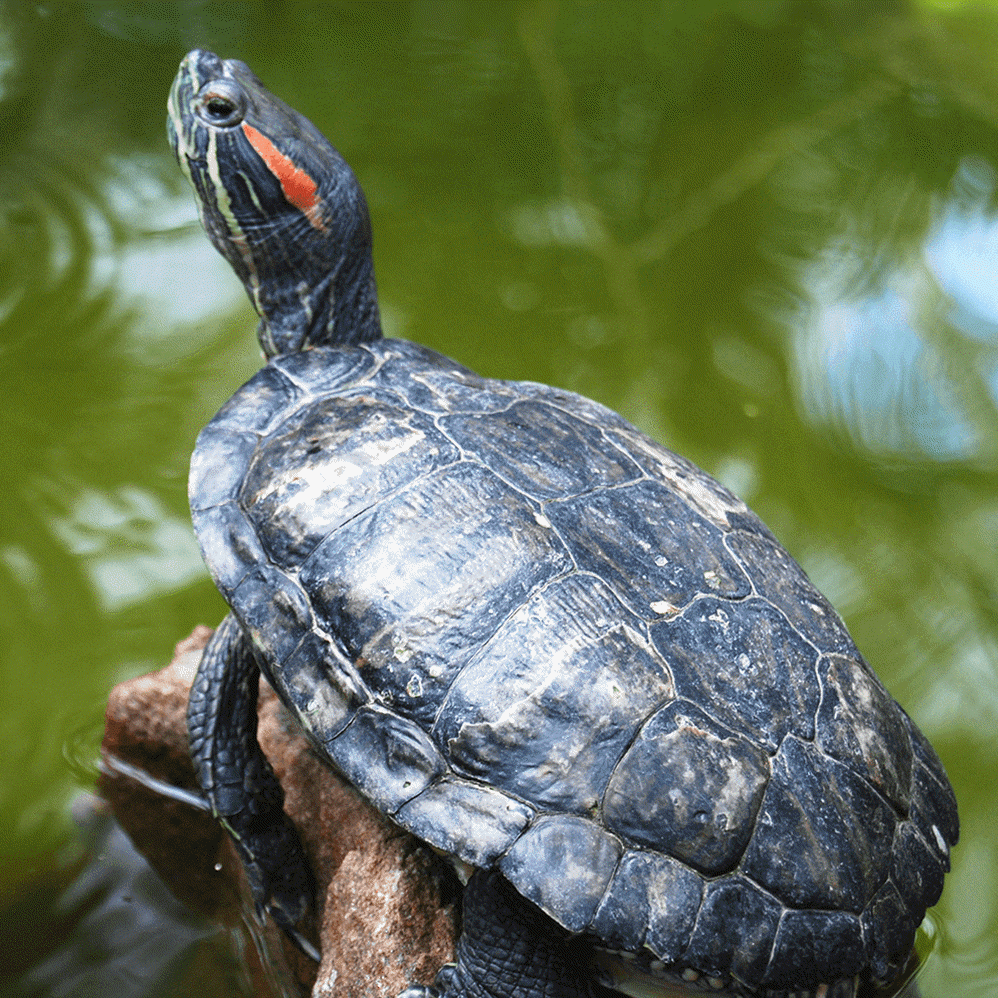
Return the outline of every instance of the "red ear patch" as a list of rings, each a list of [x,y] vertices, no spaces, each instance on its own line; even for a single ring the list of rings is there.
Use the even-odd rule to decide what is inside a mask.
[[[267,167],[280,183],[285,198],[305,215],[312,226],[321,231],[327,231],[319,212],[323,201],[317,195],[317,185],[311,176],[304,170],[297,167],[292,160],[280,151],[266,136],[249,124],[244,122],[241,127],[247,138]]]

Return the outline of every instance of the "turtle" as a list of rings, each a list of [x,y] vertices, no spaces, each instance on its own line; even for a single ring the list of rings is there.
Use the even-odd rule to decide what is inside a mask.
[[[428,986],[413,984],[407,998],[590,996],[651,985],[757,996],[852,997],[860,987],[898,979],[926,910],[938,901],[959,830],[955,797],[937,753],[865,662],[835,610],[757,516],[732,492],[611,410],[573,392],[532,382],[489,379],[420,344],[384,336],[379,316],[368,205],[350,166],[311,122],[269,92],[245,63],[196,49],[184,57],[168,98],[168,135],[180,167],[192,183],[205,231],[242,280],[257,314],[265,365],[226,402],[197,438],[188,481],[193,526],[209,572],[230,609],[204,652],[190,695],[187,730],[198,782],[240,853],[258,906],[304,948],[312,885],[307,859],[256,739],[255,702],[261,673],[322,759],[390,820],[450,859],[466,874],[457,958]]]

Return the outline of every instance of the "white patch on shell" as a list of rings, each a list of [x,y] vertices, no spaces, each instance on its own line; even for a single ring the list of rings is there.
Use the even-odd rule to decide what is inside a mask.
[[[714,482],[704,473],[693,474],[668,451],[653,441],[639,434],[627,433],[626,438],[628,445],[645,454],[656,466],[661,477],[703,517],[723,530],[730,529],[729,514],[748,512],[748,507],[735,496]],[[708,482],[715,484],[712,489]]]
[[[649,604],[651,610],[655,613],[662,616],[674,616],[679,613],[679,608],[667,600],[659,600]]]
[[[543,513],[535,512],[534,517],[535,521],[543,528],[549,528],[552,526],[551,522]]]
[[[400,455],[420,446],[425,439],[425,433],[414,429],[411,433],[366,442],[355,450],[354,454],[368,460],[360,463],[325,451],[316,462],[311,463],[298,474],[294,480],[297,486],[294,492],[283,496],[282,502],[286,509],[294,512],[303,507],[306,516],[321,501],[328,502],[327,497],[335,494],[340,485],[362,475],[370,475],[372,466],[386,465]]]
[[[940,830],[934,823],[931,827],[933,833],[937,844],[940,850],[944,854],[948,854],[949,851],[947,843]]]
[[[329,455],[326,459],[307,469],[307,479],[300,474],[293,479],[296,486],[295,491],[282,496],[282,503],[286,510],[296,514],[299,509],[304,509],[305,516],[330,494],[336,491],[337,486],[359,476],[365,470],[351,462],[338,459],[333,455]]]
[[[726,634],[729,627],[729,618],[727,613],[722,609],[718,608],[715,612],[709,615],[707,619],[720,626],[721,630]]]

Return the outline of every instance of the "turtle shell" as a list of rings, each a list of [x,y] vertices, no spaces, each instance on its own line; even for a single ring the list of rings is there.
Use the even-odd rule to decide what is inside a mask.
[[[863,660],[835,612],[756,516],[717,482],[597,403],[547,386],[486,380],[431,351],[404,341],[382,340],[357,346],[313,349],[273,359],[228,402],[200,435],[191,468],[190,499],[199,542],[215,582],[256,644],[264,673],[322,755],[396,823],[469,865],[499,868],[518,890],[571,932],[590,933],[610,948],[650,952],[670,967],[689,967],[764,990],[845,977],[865,969],[886,978],[907,955],[924,910],[937,901],[957,831],[955,800],[937,756]]]

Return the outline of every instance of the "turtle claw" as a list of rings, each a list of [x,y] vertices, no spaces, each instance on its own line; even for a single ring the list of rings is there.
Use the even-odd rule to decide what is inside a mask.
[[[443,966],[436,976],[433,986],[413,986],[400,993],[396,998],[456,998],[465,994],[464,984],[459,970],[456,964],[451,963]]]
[[[295,926],[285,923],[272,912],[275,922],[281,930],[297,948],[301,952],[316,963],[321,963],[321,953],[308,938],[303,935]]]
[[[296,926],[311,914],[314,888],[307,863],[296,834],[290,834],[279,838],[286,864],[276,869],[265,867],[261,861],[262,857],[275,855],[273,842],[265,853],[255,853],[247,845],[245,839],[234,840],[248,878],[257,918],[262,924],[269,917],[303,954],[318,963],[321,959],[321,953]],[[282,812],[275,826],[290,830],[291,826]]]

